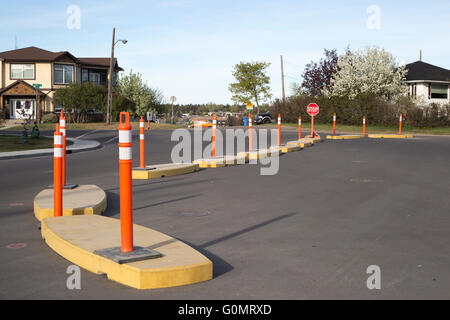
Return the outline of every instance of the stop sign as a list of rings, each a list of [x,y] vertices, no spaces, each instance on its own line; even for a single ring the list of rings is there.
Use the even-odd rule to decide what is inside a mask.
[[[319,106],[317,104],[313,103],[312,103],[307,106],[307,113],[311,116],[316,116],[319,112]]]

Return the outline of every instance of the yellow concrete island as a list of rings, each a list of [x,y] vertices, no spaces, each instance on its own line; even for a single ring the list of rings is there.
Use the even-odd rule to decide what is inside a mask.
[[[298,151],[302,149],[302,147],[298,144],[288,144],[284,145],[276,146],[271,146],[269,149],[272,151],[278,151],[281,153],[286,153]]]
[[[301,147],[302,148],[308,147],[313,145],[314,143],[314,141],[310,139],[302,139],[298,140],[292,141],[287,142],[287,145],[297,145]]]
[[[261,158],[265,158],[269,157],[274,156],[280,153],[279,150],[272,150],[272,151],[269,149],[257,149],[259,150],[255,150],[243,152],[240,152],[236,155],[239,157],[243,157],[243,156],[250,160],[256,160]]]
[[[237,156],[231,155],[227,155],[222,157],[208,158],[197,159],[192,162],[197,165],[201,168],[218,168],[227,166],[231,166],[240,164],[244,164],[248,161],[248,157],[245,155]]]
[[[194,249],[180,241],[157,231],[134,224],[134,245],[150,249],[160,253],[161,257],[129,263],[120,264],[102,256],[93,253],[94,251],[117,246],[121,244],[120,233],[121,235],[120,220],[102,216],[65,216],[47,218],[42,221],[41,230],[42,236],[49,247],[64,258],[77,265],[96,274],[106,274],[109,279],[137,289],[152,289],[186,285],[213,279],[213,265],[211,261]]]
[[[145,167],[147,168],[142,169],[138,168],[133,168],[132,173],[132,179],[153,179],[173,176],[185,174],[194,172],[198,170],[199,166],[195,164],[185,163],[170,163],[166,164],[149,165]]]
[[[382,138],[389,139],[404,139],[413,138],[413,135],[403,134],[370,134],[369,133],[368,138],[375,138],[384,139]]]
[[[102,189],[95,185],[81,185],[73,189],[63,189],[63,216],[82,215],[94,215],[92,214],[100,215],[106,210],[107,204],[107,199],[106,194]],[[40,221],[48,217],[53,217],[53,189],[48,188],[38,193],[34,199],[34,213],[36,218]]]
[[[326,138],[330,140],[343,140],[360,139],[365,137],[362,135],[337,135],[335,136],[331,135],[327,135],[327,137]]]

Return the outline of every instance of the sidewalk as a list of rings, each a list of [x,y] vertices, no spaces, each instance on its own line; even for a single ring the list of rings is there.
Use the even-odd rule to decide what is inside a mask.
[[[53,148],[47,148],[45,149],[38,149],[22,151],[0,152],[0,160],[12,159],[16,158],[35,157],[40,156],[49,155],[53,154],[54,150]],[[73,153],[85,151],[98,149],[104,146],[103,144],[97,141],[93,140],[78,140],[74,138],[67,138],[66,139],[71,141],[74,143],[66,148],[68,152]],[[47,138],[53,138],[52,136]]]

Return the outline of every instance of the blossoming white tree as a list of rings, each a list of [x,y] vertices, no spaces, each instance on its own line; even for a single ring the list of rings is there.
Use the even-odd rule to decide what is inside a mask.
[[[385,97],[389,99],[396,98],[407,93],[407,85],[404,83],[406,71],[404,66],[399,66],[392,54],[382,49],[375,47],[367,47],[363,50],[359,50],[345,55],[340,56],[337,66],[338,71],[334,75],[331,81],[329,89],[324,89],[323,94],[331,96],[346,96],[353,99],[360,94],[371,94]]]

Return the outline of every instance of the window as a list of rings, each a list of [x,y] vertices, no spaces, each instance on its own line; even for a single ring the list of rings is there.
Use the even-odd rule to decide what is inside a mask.
[[[89,82],[99,85],[100,83],[100,73],[94,72],[89,72]]]
[[[33,64],[11,64],[11,71],[10,78],[13,79],[34,79],[35,77],[35,65]]]
[[[83,82],[88,82],[89,80],[89,71],[86,69],[82,69],[82,82],[85,83]]]
[[[448,99],[448,85],[431,84],[431,98],[434,99]]]
[[[69,84],[73,82],[74,74],[74,66],[72,65],[61,65],[55,64],[54,67],[54,83],[57,84]]]

